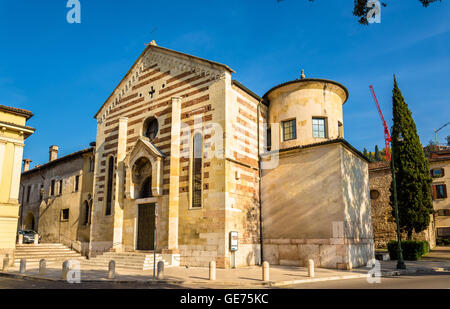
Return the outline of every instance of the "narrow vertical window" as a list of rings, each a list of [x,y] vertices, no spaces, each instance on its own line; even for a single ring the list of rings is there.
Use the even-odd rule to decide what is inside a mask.
[[[202,134],[198,133],[194,135],[193,142],[193,147],[192,156],[193,154],[192,163],[191,177],[192,193],[192,207],[197,208],[201,207],[202,193]]]
[[[271,146],[272,142],[271,137],[272,139],[271,134],[271,129],[269,129],[271,128],[267,129],[267,151],[271,151]]]
[[[63,184],[63,180],[60,180],[59,183],[59,194],[61,195],[62,194]]]
[[[31,186],[28,186],[27,191],[27,201],[28,203],[30,199],[31,187]]]
[[[89,205],[88,201],[84,201],[84,206],[83,204],[84,210],[83,208],[84,212],[83,225],[88,225],[89,221],[90,208]]]
[[[76,176],[75,177],[75,182],[74,191],[78,191],[79,189],[79,180],[80,176],[78,175]]]
[[[55,180],[51,180],[51,194],[49,195],[54,196],[55,194]]]
[[[106,206],[105,215],[111,215],[112,195],[113,181],[114,161],[114,157],[110,157],[108,163],[108,168],[107,187]]]
[[[40,193],[39,191],[40,195],[40,200],[41,202],[43,198],[44,188],[44,184],[41,184],[40,187]]]

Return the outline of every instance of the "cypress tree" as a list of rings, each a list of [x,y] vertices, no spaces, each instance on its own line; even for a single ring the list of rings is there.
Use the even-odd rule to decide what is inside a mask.
[[[411,240],[413,231],[417,233],[427,229],[430,223],[430,215],[433,211],[431,195],[431,184],[432,180],[430,174],[429,166],[423,150],[411,112],[401,93],[394,74],[393,103],[392,149],[393,153],[392,160],[394,160],[396,177],[399,215],[400,227],[406,233]],[[395,219],[393,195],[393,184],[391,181],[391,198],[392,214]],[[399,140],[401,136],[404,140]]]
[[[374,158],[376,162],[382,161],[381,160],[380,154],[379,150],[378,145],[375,145],[375,151]]]

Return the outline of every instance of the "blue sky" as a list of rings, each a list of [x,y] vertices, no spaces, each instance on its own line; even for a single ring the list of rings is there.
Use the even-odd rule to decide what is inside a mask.
[[[93,116],[146,46],[154,38],[159,45],[226,64],[237,72],[233,77],[261,96],[273,86],[299,77],[301,68],[305,69],[307,77],[334,79],[349,88],[350,97],[344,108],[344,123],[346,139],[359,149],[367,148],[373,151],[375,143],[384,148],[383,129],[368,86],[373,84],[388,124],[392,124],[391,104],[392,74],[396,74],[401,89],[413,114],[423,144],[434,138],[433,129],[450,120],[450,5],[447,0],[424,9],[416,0],[389,0],[388,7],[382,8],[381,23],[363,27],[352,14],[353,0],[316,0],[313,4],[306,0],[285,0],[279,3],[275,0],[181,1],[119,0],[81,0],[81,24],[68,24],[66,20],[66,0],[14,1],[0,0],[0,104],[29,109],[36,115],[27,123],[38,130],[27,140],[24,156],[33,160],[32,165],[45,163],[48,159],[48,147],[53,144],[59,145],[61,156],[86,147],[96,137],[96,123]],[[440,132],[441,143],[450,132],[450,126]]]

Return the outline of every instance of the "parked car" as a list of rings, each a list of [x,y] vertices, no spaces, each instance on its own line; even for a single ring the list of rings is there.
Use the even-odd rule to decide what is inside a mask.
[[[23,236],[23,243],[26,244],[34,243],[35,234],[37,234],[37,232],[33,230],[19,230],[18,234],[22,234]],[[39,235],[39,242],[41,237]]]

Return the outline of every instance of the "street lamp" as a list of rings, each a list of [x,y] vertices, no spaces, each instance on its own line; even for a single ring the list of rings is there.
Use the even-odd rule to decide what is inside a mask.
[[[404,262],[403,257],[401,245],[401,236],[399,220],[398,204],[397,197],[396,181],[394,160],[393,147],[391,150],[392,155],[391,162],[391,167],[393,184],[394,206],[395,212],[395,216],[397,228],[398,253],[398,256],[397,269],[406,269],[406,266]],[[403,141],[403,137],[401,131],[397,139],[398,143]]]

